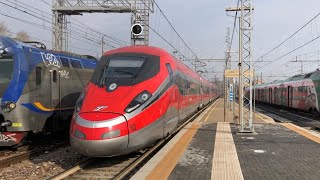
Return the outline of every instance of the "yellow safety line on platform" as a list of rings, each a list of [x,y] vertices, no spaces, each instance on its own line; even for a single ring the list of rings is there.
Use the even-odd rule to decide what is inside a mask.
[[[214,104],[212,108],[211,109],[211,110],[208,114],[205,120],[204,119],[204,123],[205,121],[206,123],[209,118],[211,114],[215,108],[218,103],[218,101],[221,99],[218,99]]]
[[[281,123],[281,125],[282,125],[291,130],[292,130],[305,137],[320,144],[320,136],[317,136],[309,132],[308,131],[308,130],[302,128],[291,123]]]
[[[147,177],[146,179],[150,180],[159,179],[167,179],[187,147],[190,143],[192,139],[192,138],[197,131],[200,126],[199,122],[192,125],[192,126],[180,139],[174,146],[170,151],[170,153],[167,153],[160,163],[153,169]]]
[[[243,176],[237,153],[233,138],[231,131],[230,124],[228,123],[222,122],[218,122],[214,148],[214,152],[212,164],[212,174],[211,179],[218,180],[244,180]]]
[[[255,113],[255,116],[259,117],[261,120],[267,123],[271,123],[272,124],[276,122],[272,119],[272,118],[265,115],[263,115],[259,113]]]

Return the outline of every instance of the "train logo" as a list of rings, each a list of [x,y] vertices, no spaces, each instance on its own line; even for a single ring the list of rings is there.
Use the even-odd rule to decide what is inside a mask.
[[[54,66],[60,68],[60,64],[56,56],[50,53],[47,53],[41,52],[41,56],[43,61],[46,66]]]
[[[108,108],[108,106],[100,106],[96,107],[93,111],[100,111],[104,109]]]

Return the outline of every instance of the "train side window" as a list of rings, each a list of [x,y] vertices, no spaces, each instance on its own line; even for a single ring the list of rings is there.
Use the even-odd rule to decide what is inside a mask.
[[[56,83],[57,81],[57,71],[55,70],[53,70],[53,82]]]
[[[173,74],[171,66],[169,63],[166,63],[166,67],[168,71],[170,77],[170,81],[173,81]]]
[[[71,64],[73,68],[78,69],[82,69],[83,68],[81,62],[76,60],[71,60]]]
[[[61,57],[60,59],[63,67],[67,67],[70,68],[70,64],[68,59],[66,58]]]
[[[42,68],[40,67],[36,67],[36,83],[37,87],[39,85],[41,85],[41,76]]]

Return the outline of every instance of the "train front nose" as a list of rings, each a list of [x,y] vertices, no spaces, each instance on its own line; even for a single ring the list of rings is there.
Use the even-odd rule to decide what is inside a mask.
[[[70,132],[70,143],[72,148],[79,153],[83,155],[90,156],[94,156],[101,157],[118,155],[126,153],[128,145],[128,135],[127,122],[124,116],[119,114],[111,113],[82,113],[74,117],[71,127]]]

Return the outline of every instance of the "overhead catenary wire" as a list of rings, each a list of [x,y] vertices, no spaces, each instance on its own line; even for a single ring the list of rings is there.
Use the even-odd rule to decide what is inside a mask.
[[[232,45],[235,31],[236,27],[236,25],[238,12],[237,10],[236,13],[234,19],[233,28],[231,38],[229,49],[228,49],[230,53]],[[237,3],[237,9],[239,8],[240,0],[238,0]]]
[[[131,44],[129,42],[116,38],[101,32],[94,29],[75,19],[76,18],[69,17],[73,20],[82,25],[82,27],[83,27],[90,30],[95,32],[106,37],[111,39],[115,41],[117,41],[123,43],[127,45],[127,44]],[[52,5],[48,3],[43,0],[40,0],[43,2],[52,8],[54,7]]]
[[[259,57],[258,60],[263,58],[265,56],[269,54],[281,46],[290,39],[303,29],[315,19],[320,15],[320,14],[319,12],[317,15],[312,18],[306,23],[296,31],[283,41],[270,50],[266,53],[264,53],[261,57],[260,55],[260,59]]]
[[[97,53],[101,51],[89,50],[91,49],[85,49],[80,47],[74,46],[69,46],[76,49],[85,50],[83,51],[93,52]],[[39,37],[30,36],[29,34],[29,37],[35,40],[40,40],[42,42],[46,42],[51,43],[53,42],[48,40],[37,38]],[[9,33],[17,35],[18,33],[10,31],[8,31]]]
[[[80,29],[74,28],[73,28],[72,32],[76,34],[80,37],[85,39],[89,41],[97,43],[97,44],[94,45],[99,45],[100,41],[96,39],[94,42],[94,38],[88,38],[86,32]],[[27,14],[44,21],[52,25],[52,22],[44,18],[36,16],[37,15],[31,14],[32,13],[26,11],[10,5],[2,2],[0,2],[0,3],[5,5],[11,8],[15,9],[19,11]],[[22,19],[22,22],[31,23],[32,25],[36,25],[36,26],[41,28],[48,29],[48,27],[34,23],[34,22],[24,20],[24,22]],[[106,45],[113,48],[115,48],[116,47],[109,44]],[[15,18],[12,16],[9,17],[17,20],[20,18]],[[98,36],[94,36],[92,37],[98,38]],[[78,33],[81,32],[82,32],[85,34]],[[77,29],[79,32],[76,31]],[[52,30],[52,28],[49,29]],[[77,39],[76,37],[75,39]],[[8,15],[7,16],[8,18]],[[20,20],[21,22],[21,19]]]
[[[154,2],[156,6],[159,10],[160,12],[164,17],[174,31],[178,36],[180,39],[184,44],[190,51],[191,52],[192,52],[195,57],[198,58],[196,54],[194,52],[186,43],[177,31],[173,26],[167,17],[159,6],[157,2],[155,0]]]
[[[19,3],[22,5],[16,4],[16,5],[20,7],[26,9],[24,10],[2,2],[1,3],[7,6],[22,12],[32,16],[50,24],[53,25],[52,20],[52,14],[50,14],[39,9],[31,6],[17,0],[15,1]],[[72,19],[78,23],[79,24],[74,23],[76,26],[81,28],[82,29],[76,28],[74,27],[75,30],[80,31],[84,33],[89,34],[88,32],[90,32],[91,36],[95,37],[100,39],[101,37],[102,36],[109,38],[110,42],[114,43],[120,46],[126,45],[129,44],[128,42],[118,39],[100,32],[94,29],[87,26],[79,21],[75,19],[71,18]],[[94,32],[100,35],[102,35],[100,36],[92,34],[92,32]],[[37,10],[35,11],[34,11],[28,8],[31,8]],[[83,28],[88,30],[90,31],[84,31]],[[8,0],[6,1],[13,3],[12,1]],[[31,14],[30,12],[27,11],[30,11],[34,13],[35,14]],[[50,4],[46,3],[48,5],[51,7],[52,7]],[[43,17],[45,13],[46,17]],[[40,17],[36,15],[40,15],[42,17]],[[40,14],[39,12],[43,13],[44,14]],[[50,21],[48,20],[49,18],[50,20]]]
[[[44,26],[41,25],[30,21],[14,17],[0,12],[0,15],[13,19],[15,19],[15,20],[23,22],[36,27],[42,28],[50,32],[52,32],[52,28],[51,28]],[[83,41],[83,42],[87,43],[89,43],[82,40],[83,39],[78,39],[79,41]],[[90,50],[82,48],[81,49],[85,50],[90,51]],[[49,42],[53,43],[52,42],[52,41],[43,40]],[[78,46],[76,49],[80,49]],[[76,47],[74,46],[69,46],[72,47]],[[33,37],[29,36],[32,38],[35,38]],[[95,51],[93,52],[97,52],[99,51]],[[12,33],[15,34],[17,33]],[[91,44],[94,45],[96,44]]]
[[[274,62],[286,56],[299,49],[307,45],[320,38],[320,36],[316,36],[318,37],[314,38],[306,43],[305,43],[294,49],[275,59],[271,61],[271,62],[264,65],[258,68],[257,70],[261,69]]]

